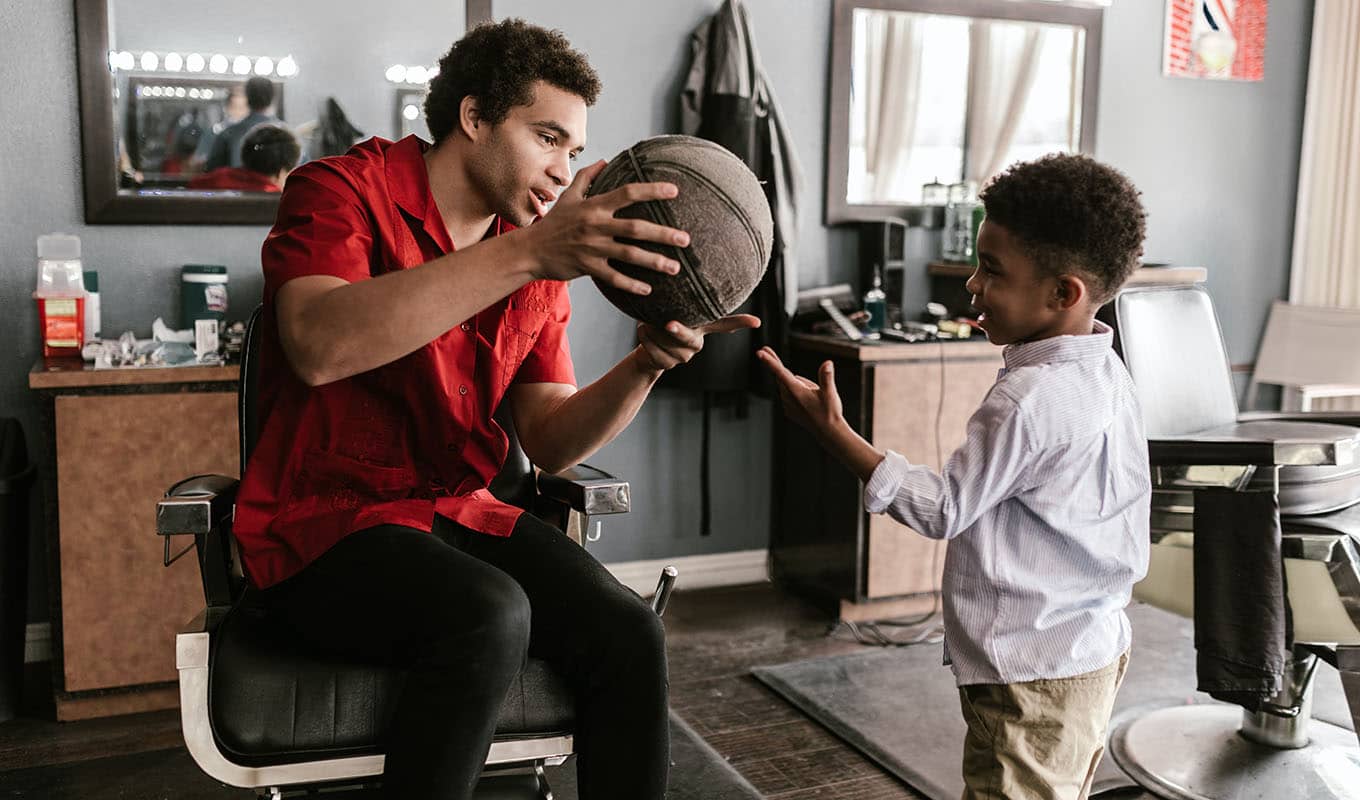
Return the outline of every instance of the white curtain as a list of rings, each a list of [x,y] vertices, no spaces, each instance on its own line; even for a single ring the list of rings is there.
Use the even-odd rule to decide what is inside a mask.
[[[1044,31],[1036,26],[1019,26],[1012,23],[996,24],[983,19],[971,22],[966,171],[965,177],[981,186],[987,179],[1007,165],[1002,162],[1009,149],[1035,80]]]
[[[1290,301],[1300,304],[1360,309],[1360,4],[1352,0],[1315,0],[1314,15],[1291,266]],[[1360,409],[1360,398],[1323,399],[1313,405],[1322,410]]]
[[[1315,5],[1291,267],[1290,302],[1303,304],[1360,308],[1360,4],[1352,0],[1316,0]]]
[[[911,151],[920,101],[921,61],[922,57],[921,26],[907,13],[872,14],[867,22],[866,43],[868,59],[865,87],[866,109],[865,144],[866,148],[866,167],[871,181],[870,196],[876,198],[901,197],[901,191],[894,192],[894,187]]]

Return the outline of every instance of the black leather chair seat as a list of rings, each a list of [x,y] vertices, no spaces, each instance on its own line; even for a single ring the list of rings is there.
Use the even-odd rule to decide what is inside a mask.
[[[229,612],[212,637],[209,706],[214,736],[225,755],[245,766],[260,766],[379,753],[405,675],[403,670],[315,657],[304,648],[262,608],[241,602]],[[531,658],[507,697],[497,725],[497,740],[568,733],[573,729],[574,707],[566,687],[545,663]]]

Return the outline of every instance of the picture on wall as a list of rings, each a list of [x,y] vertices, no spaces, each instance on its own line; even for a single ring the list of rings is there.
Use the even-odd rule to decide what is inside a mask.
[[[1163,74],[1167,76],[1231,80],[1258,81],[1263,79],[1268,0],[1167,0],[1163,66]]]

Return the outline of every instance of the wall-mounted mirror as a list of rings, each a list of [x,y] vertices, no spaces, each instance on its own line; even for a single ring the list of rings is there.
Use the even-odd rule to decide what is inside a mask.
[[[1102,10],[1088,3],[1053,0],[836,0],[834,8],[826,191],[827,224],[900,217],[920,223],[934,218],[922,197],[925,185],[973,181],[977,186],[1010,163],[1052,152],[1091,152],[1094,147]]]
[[[87,223],[272,224],[281,180],[290,166],[346,148],[357,139],[375,135],[393,139],[412,132],[428,136],[419,102],[437,61],[470,24],[490,19],[490,0],[385,0],[380,15],[331,0],[232,0],[209,4],[167,0],[76,0],[85,208]],[[394,95],[401,105],[393,116]]]

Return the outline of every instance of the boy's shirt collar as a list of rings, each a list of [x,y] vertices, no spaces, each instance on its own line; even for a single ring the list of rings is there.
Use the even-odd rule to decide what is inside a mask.
[[[1111,349],[1113,340],[1113,328],[1099,320],[1094,320],[1091,335],[1061,335],[1030,342],[1007,345],[1003,350],[1003,358],[1006,370],[1011,370],[1019,367],[1047,363],[1077,361],[1101,357]]]

